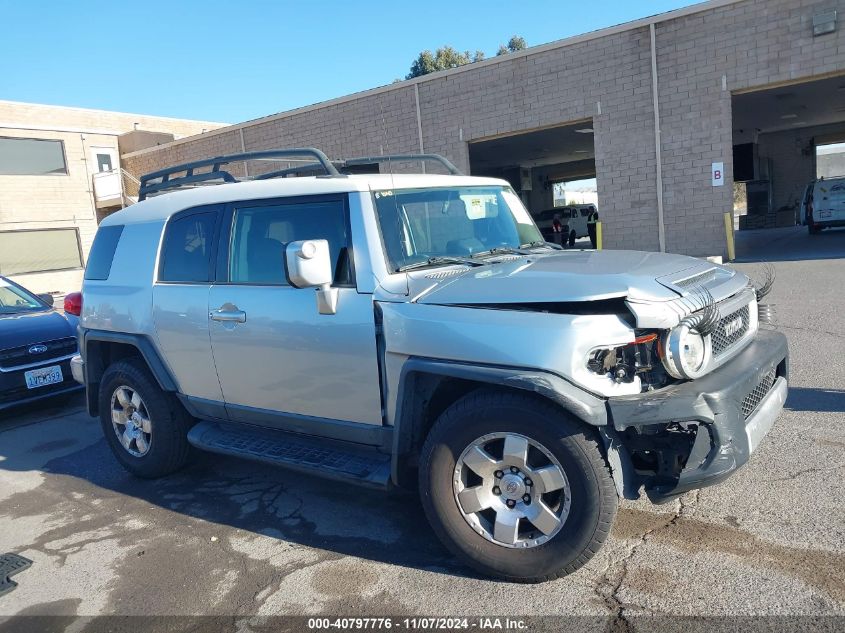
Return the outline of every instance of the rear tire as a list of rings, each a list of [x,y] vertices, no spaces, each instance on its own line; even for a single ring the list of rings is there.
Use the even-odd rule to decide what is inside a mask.
[[[161,477],[177,471],[186,463],[190,447],[187,440],[187,433],[194,421],[172,395],[162,390],[141,359],[125,359],[109,366],[102,377],[99,395],[99,406],[101,426],[112,452],[124,468],[135,476],[149,479]]]
[[[526,394],[481,389],[462,398],[443,413],[430,432],[421,454],[419,486],[422,503],[433,529],[448,549],[467,565],[484,574],[516,582],[541,582],[570,574],[585,564],[598,550],[609,534],[618,506],[615,488],[596,437],[583,425],[557,407]],[[510,459],[518,453],[506,448],[509,441],[512,448],[526,443],[525,461]],[[495,468],[489,477],[480,477],[466,469],[471,457],[475,464],[468,470]],[[554,475],[558,484],[548,484],[550,469],[563,471]],[[464,502],[466,492],[481,510],[472,512],[472,502]],[[515,526],[510,533],[503,526],[515,517]],[[536,512],[540,526],[526,516]],[[558,492],[532,496],[546,488]],[[512,471],[515,463],[526,464]],[[484,459],[494,458],[492,467]],[[481,453],[474,452],[480,441]],[[548,514],[558,516],[557,524]]]

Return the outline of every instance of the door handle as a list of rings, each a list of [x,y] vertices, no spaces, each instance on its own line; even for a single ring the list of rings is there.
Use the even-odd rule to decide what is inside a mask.
[[[209,313],[209,316],[211,320],[222,322],[229,322],[246,323],[246,313],[243,311],[235,309],[225,309],[221,308]]]

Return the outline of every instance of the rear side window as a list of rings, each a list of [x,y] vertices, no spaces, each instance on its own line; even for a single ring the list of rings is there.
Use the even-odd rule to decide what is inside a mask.
[[[109,276],[116,249],[123,230],[123,225],[100,227],[97,232],[89,256],[84,276],[85,280],[107,280]]]
[[[159,277],[159,281],[183,283],[201,283],[211,281],[211,248],[217,214],[216,212],[203,212],[185,216],[169,222],[166,229],[162,251],[162,259]]]

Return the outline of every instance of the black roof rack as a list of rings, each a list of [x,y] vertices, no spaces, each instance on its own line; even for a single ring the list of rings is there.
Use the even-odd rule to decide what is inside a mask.
[[[342,161],[342,166],[348,166],[380,163],[401,162],[418,161],[422,162],[427,161],[438,163],[447,169],[450,174],[455,175],[463,175],[454,164],[444,157],[438,154],[397,154],[395,155],[383,155],[353,158]]]
[[[326,176],[342,176],[324,153],[315,148],[294,148],[290,149],[270,150],[228,155],[181,164],[146,174],[140,178],[139,201],[144,200],[149,194],[186,185],[215,180],[226,182],[239,182],[229,171],[222,170],[221,166],[236,162],[261,159],[281,159],[308,156],[318,161],[312,165],[321,167]],[[211,166],[211,170],[207,172],[195,173],[195,169]],[[286,172],[295,172],[300,167],[282,170]],[[171,176],[185,171],[185,175],[173,178]]]
[[[284,177],[292,175],[320,175],[330,177],[340,177],[345,175],[340,171],[346,167],[395,162],[420,161],[429,161],[438,163],[447,169],[450,174],[461,175],[460,171],[444,157],[436,154],[402,154],[359,157],[333,162],[321,151],[315,148],[295,148],[250,152],[221,156],[176,165],[141,176],[138,199],[142,202],[148,195],[179,187],[217,180],[227,183],[240,182],[228,171],[220,168],[224,165],[252,160],[290,159],[296,157],[302,158],[307,157],[316,161],[261,174],[247,179],[252,180],[261,180]],[[194,170],[211,166],[211,170],[198,173]],[[184,175],[174,176],[184,171]]]

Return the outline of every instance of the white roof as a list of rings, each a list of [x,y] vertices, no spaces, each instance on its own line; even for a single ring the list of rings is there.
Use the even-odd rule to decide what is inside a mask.
[[[164,193],[130,206],[109,216],[102,221],[103,226],[165,220],[171,215],[181,210],[201,205],[280,197],[397,189],[490,185],[509,186],[505,180],[482,177],[447,175],[402,174],[369,174],[338,177],[307,177],[283,178],[214,185],[207,185]]]

